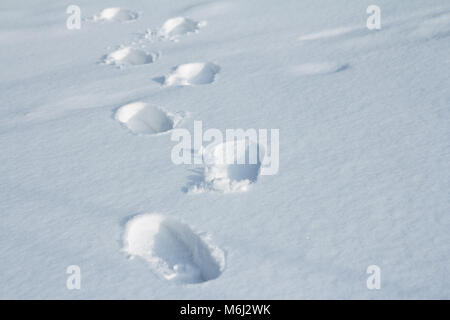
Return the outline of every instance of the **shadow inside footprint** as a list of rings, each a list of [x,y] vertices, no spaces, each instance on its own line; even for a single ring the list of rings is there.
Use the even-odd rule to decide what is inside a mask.
[[[191,174],[186,177],[188,181],[185,186],[181,189],[183,193],[188,193],[192,190],[196,189],[197,190],[201,188],[204,184],[205,179],[204,170],[203,168],[198,168],[194,169],[188,169],[188,170]]]
[[[162,85],[164,84],[165,80],[165,76],[160,76],[158,77],[154,77],[152,80]]]

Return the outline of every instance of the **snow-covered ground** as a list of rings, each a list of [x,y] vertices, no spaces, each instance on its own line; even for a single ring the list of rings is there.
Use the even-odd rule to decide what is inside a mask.
[[[450,298],[450,2],[446,0],[280,0],[176,0],[22,1],[2,0],[0,4],[0,218],[0,298],[277,299],[320,298]],[[279,174],[257,176],[241,190],[211,186],[202,167],[172,163],[172,128],[193,130],[194,121],[202,121],[204,128],[280,129]],[[81,7],[81,29],[68,30],[66,8],[71,4]],[[382,273],[380,290],[366,288],[367,266],[378,265]],[[366,25],[368,5],[381,7],[381,30],[369,30]],[[81,290],[68,290],[66,268],[76,264],[81,270]]]

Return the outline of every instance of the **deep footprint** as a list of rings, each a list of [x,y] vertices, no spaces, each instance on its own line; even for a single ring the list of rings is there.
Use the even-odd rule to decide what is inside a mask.
[[[142,102],[134,102],[120,107],[115,114],[115,119],[123,124],[131,131],[136,134],[156,134],[168,132],[178,124],[182,117],[181,115],[168,112],[156,106],[149,105],[148,103]]]
[[[220,67],[215,64],[210,62],[206,63],[196,62],[198,63],[193,63],[183,64],[176,67],[171,74],[165,77],[163,83],[166,86],[181,85],[179,86],[196,85],[202,85],[212,83],[215,79],[216,74],[220,71]]]
[[[126,22],[135,20],[140,16],[136,12],[129,10],[116,7],[112,8],[107,8],[103,10],[102,11],[98,16],[94,16],[94,21],[101,21],[122,22]]]
[[[204,282],[217,278],[223,272],[225,265],[225,256],[223,251],[219,248],[211,244],[208,238],[203,238],[193,232],[189,226],[172,218],[157,214],[143,214],[133,218],[127,223],[124,238],[124,251],[128,253],[131,257],[137,256],[142,258],[149,263],[151,269],[158,275],[165,279],[179,283],[191,284]]]
[[[103,61],[107,64],[112,64],[120,66],[129,65],[137,65],[148,64],[154,62],[157,58],[157,54],[147,52],[143,50],[129,47],[125,47],[117,50],[107,55]]]
[[[193,176],[185,191],[193,193],[199,193],[209,191],[215,191],[227,193],[234,192],[243,192],[248,191],[251,185],[257,182],[260,172],[261,165],[264,158],[265,150],[256,143],[252,142],[246,144],[245,140],[237,140],[236,142],[230,141],[209,147],[202,151],[202,155],[204,166],[203,172],[197,172],[197,176]]]

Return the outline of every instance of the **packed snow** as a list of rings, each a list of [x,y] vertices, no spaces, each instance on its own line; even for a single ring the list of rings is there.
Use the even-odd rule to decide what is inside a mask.
[[[450,299],[450,4],[447,0],[373,1],[341,0],[226,0],[78,1],[80,28],[70,28],[74,12],[65,2],[45,0],[25,1],[2,0],[0,7],[1,72],[0,77],[0,216],[0,299],[379,299]],[[224,164],[219,161],[229,146],[227,141],[212,146],[202,145],[186,151],[209,160],[203,165],[175,164],[170,157],[176,142],[170,137],[178,128],[193,132],[194,121],[201,121],[205,129],[279,129],[279,170],[275,175],[261,175],[261,164],[269,152],[258,147],[257,162],[250,165]],[[366,26],[370,4],[381,8],[381,28],[371,30]],[[74,266],[80,267],[80,288],[72,290],[66,285]],[[380,288],[368,288],[368,270],[376,270],[380,269]],[[237,159],[250,158],[250,149],[246,148]]]

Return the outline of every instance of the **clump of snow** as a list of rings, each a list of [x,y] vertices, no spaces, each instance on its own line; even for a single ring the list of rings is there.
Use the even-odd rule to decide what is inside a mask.
[[[225,265],[225,256],[223,251],[218,247],[212,244],[210,238],[204,236],[200,236],[191,229],[188,225],[178,221],[173,218],[158,214],[142,214],[133,218],[127,223],[123,240],[124,244],[124,251],[132,256],[139,256],[149,263],[151,269],[158,275],[165,279],[180,283],[199,283],[211,280],[220,276],[224,269]]]

